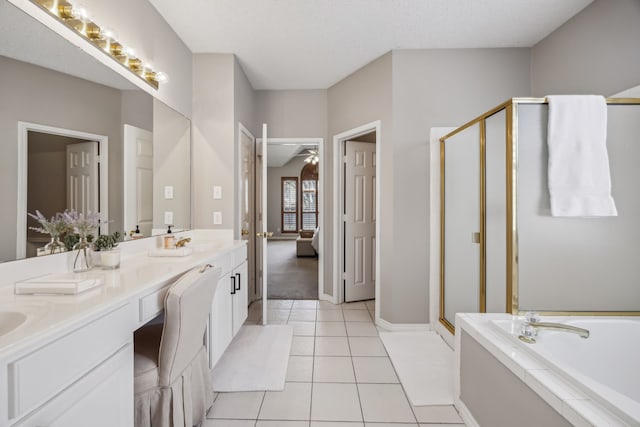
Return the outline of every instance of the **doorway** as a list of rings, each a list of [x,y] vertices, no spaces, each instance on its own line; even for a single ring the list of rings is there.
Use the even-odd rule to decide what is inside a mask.
[[[18,178],[17,232],[16,245],[16,258],[20,259],[36,255],[36,248],[41,245],[38,236],[31,236],[28,231],[27,214],[39,209],[47,218],[67,209],[74,209],[80,213],[100,212],[102,218],[108,218],[108,160],[106,155],[100,157],[100,153],[108,153],[108,137],[65,129],[24,122],[18,122],[18,163],[20,172]],[[108,233],[108,223],[103,223],[100,227],[103,234]]]
[[[334,303],[375,298],[376,323],[379,318],[379,289],[380,267],[378,260],[380,256],[380,241],[375,237],[379,235],[380,225],[378,220],[380,209],[379,201],[380,183],[380,150],[375,148],[381,144],[380,120],[346,131],[333,137],[334,166],[334,246],[334,274],[333,287]],[[352,156],[360,157],[359,162],[363,162],[368,150],[369,159],[367,164],[371,170],[357,179],[352,173],[353,182],[348,184],[346,154],[350,141],[361,141],[364,149],[368,145],[374,145],[370,150],[352,149]],[[347,198],[355,198],[354,190],[365,190],[364,183],[369,179],[368,189],[367,210],[357,210],[353,203],[351,208],[356,210],[352,213],[347,213],[350,204]],[[373,235],[370,231],[356,238],[347,226],[352,219],[363,219],[363,215],[368,217],[369,223],[373,223]],[[353,241],[348,243],[349,232]],[[355,292],[351,292],[357,286],[361,287]],[[346,286],[350,286],[351,290],[346,290]],[[362,185],[356,187],[357,181]],[[352,187],[347,191],[348,186]]]
[[[321,232],[323,220],[322,209],[324,196],[323,191],[324,174],[322,172],[323,138],[268,138],[266,148],[266,160],[259,155],[255,165],[260,164],[265,170],[264,174],[256,173],[256,201],[262,201],[263,197],[261,189],[265,188],[266,210],[257,221],[266,221],[267,229],[274,234],[267,240],[267,296],[273,299],[317,299],[322,288],[323,278],[323,245]],[[266,182],[262,185],[262,176],[266,177]],[[258,139],[258,146],[263,142]],[[261,272],[256,271],[257,278]]]

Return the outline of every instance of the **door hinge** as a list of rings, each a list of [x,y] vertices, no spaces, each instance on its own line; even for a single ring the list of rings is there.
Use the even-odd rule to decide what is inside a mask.
[[[102,156],[98,155],[96,157],[96,163],[99,163],[97,164],[101,163],[101,157]]]
[[[342,280],[346,280],[347,278],[347,273],[345,272],[343,272],[341,276],[342,276]]]
[[[342,222],[346,222],[347,220],[347,214],[343,214],[342,220],[344,221]]]
[[[343,158],[343,163],[344,163],[346,164],[348,160],[348,158],[349,157],[345,156]]]

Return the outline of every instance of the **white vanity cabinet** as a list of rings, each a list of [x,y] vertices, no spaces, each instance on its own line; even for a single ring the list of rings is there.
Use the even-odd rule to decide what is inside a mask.
[[[243,246],[232,251],[226,260],[220,260],[218,265],[222,267],[221,283],[217,287],[212,306],[210,317],[210,368],[214,367],[246,319],[248,314],[247,247]]]
[[[18,353],[2,363],[3,370],[6,374],[6,385],[9,397],[6,402],[6,418],[0,421],[0,425],[21,426],[133,426],[133,342],[131,332],[136,322],[137,306],[127,303],[94,319],[86,324],[73,330],[41,346]]]

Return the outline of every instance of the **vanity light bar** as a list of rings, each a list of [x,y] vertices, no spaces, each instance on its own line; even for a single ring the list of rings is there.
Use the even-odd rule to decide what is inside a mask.
[[[118,41],[113,31],[101,27],[93,21],[87,9],[78,5],[74,5],[68,0],[29,0],[45,10],[61,22],[97,47],[141,79],[158,90],[160,84],[169,81],[166,73],[155,71],[149,64],[145,64],[143,60],[136,56],[135,52]]]

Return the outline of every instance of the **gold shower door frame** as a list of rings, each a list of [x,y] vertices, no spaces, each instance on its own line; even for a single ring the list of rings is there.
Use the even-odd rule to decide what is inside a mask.
[[[519,309],[518,290],[518,233],[517,210],[518,148],[518,106],[522,104],[547,104],[547,98],[512,98],[461,126],[440,139],[440,284],[439,321],[453,334],[455,330],[454,325],[444,317],[445,301],[445,273],[444,269],[445,255],[445,148],[446,140],[474,125],[479,124],[480,166],[480,262],[479,299],[478,304],[480,313],[486,312],[486,242],[485,238],[486,224],[486,119],[504,110],[506,119],[506,159],[506,258],[506,312],[514,315],[523,314]],[[639,316],[640,311],[540,311],[545,315],[563,315],[622,316],[626,315]],[[607,105],[640,105],[640,98],[606,98]]]

